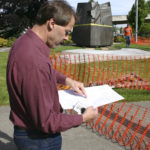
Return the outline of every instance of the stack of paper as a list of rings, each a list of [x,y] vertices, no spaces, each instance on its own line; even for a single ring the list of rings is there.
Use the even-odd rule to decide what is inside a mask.
[[[108,85],[100,85],[102,86],[97,86],[89,87],[85,88],[86,94],[87,94],[87,98],[86,98],[83,96],[75,94],[73,90],[60,90],[59,93],[59,97],[60,103],[63,109],[73,109],[77,111],[79,113],[81,113],[81,108],[86,108],[90,106],[97,107],[110,103],[124,99],[123,97],[116,92]]]

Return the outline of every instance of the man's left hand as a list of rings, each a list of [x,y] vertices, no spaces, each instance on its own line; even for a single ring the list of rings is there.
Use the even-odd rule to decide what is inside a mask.
[[[80,95],[82,95],[86,97],[87,97],[84,87],[83,83],[73,80],[72,79],[67,77],[66,80],[66,85],[72,86],[71,87],[74,91],[76,93]]]

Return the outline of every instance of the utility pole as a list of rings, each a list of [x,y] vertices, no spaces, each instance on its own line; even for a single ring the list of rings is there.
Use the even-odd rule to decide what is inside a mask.
[[[137,44],[138,41],[138,0],[136,0],[136,39],[135,40]]]

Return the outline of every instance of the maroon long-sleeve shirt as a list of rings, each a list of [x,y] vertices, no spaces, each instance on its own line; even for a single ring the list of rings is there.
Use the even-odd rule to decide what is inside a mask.
[[[25,34],[17,40],[11,49],[8,60],[7,71],[7,83],[10,100],[11,111],[10,114],[10,119],[14,125],[20,126],[30,130],[36,130],[41,131],[47,133],[57,133],[82,124],[82,115],[73,115],[63,114],[61,111],[61,107],[59,103],[59,100],[57,87],[57,83],[65,84],[66,77],[59,72],[53,69],[49,56],[50,50],[48,46],[30,29]]]

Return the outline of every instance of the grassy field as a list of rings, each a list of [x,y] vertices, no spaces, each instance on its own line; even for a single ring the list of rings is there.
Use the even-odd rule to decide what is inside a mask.
[[[4,105],[9,103],[9,99],[6,85],[6,68],[7,64],[8,52],[0,52],[0,105]]]
[[[9,104],[9,98],[6,85],[6,68],[7,64],[8,52],[0,52],[0,105],[5,105]],[[127,101],[135,101],[150,100],[150,91],[133,89],[125,89],[121,88],[123,89],[114,89],[123,96],[124,96]],[[60,46],[56,48],[58,49],[52,49],[52,54],[55,50],[55,53],[60,52],[64,50],[71,49],[82,49],[86,47],[68,46]],[[150,51],[150,46],[143,46],[131,45],[132,48],[137,48],[145,50]],[[117,44],[110,47],[108,48],[111,49],[118,49],[126,46],[124,45],[126,44]],[[111,71],[113,67],[116,68],[117,64],[116,62],[109,62],[109,70]],[[141,70],[142,74],[140,75],[144,76],[143,72],[144,66],[144,59],[143,61],[142,59],[140,64],[142,69]],[[85,64],[81,64],[81,66],[75,66],[79,69],[79,67],[81,67],[81,78],[83,75],[84,69],[82,69],[83,68]],[[104,70],[104,69],[108,68],[108,62],[104,62],[103,65],[104,63],[105,68],[101,67],[101,72],[105,71]],[[123,64],[123,65],[127,70],[130,74],[131,69],[130,65],[126,66],[126,64]],[[113,75],[110,74],[105,74],[105,75],[104,79]],[[85,73],[86,75],[83,82],[88,79],[88,75],[89,74]],[[89,77],[89,81],[92,80],[92,72]],[[91,63],[91,71],[94,66],[94,63]],[[137,64],[137,67],[139,64],[135,61],[131,62]],[[98,67],[98,61],[95,65]],[[72,72],[73,72],[74,67],[71,68]],[[122,63],[120,60],[120,65],[122,65]],[[147,64],[145,67],[146,68],[148,68]],[[95,78],[98,76],[96,73]],[[121,73],[121,69],[120,71],[117,73]],[[136,70],[136,72],[139,72],[139,70]],[[135,71],[133,67],[133,72]],[[147,69],[146,69],[146,73],[145,74],[147,73]],[[82,82],[82,79],[78,79],[81,80]],[[79,72],[77,71],[76,71],[77,73]],[[103,76],[99,77],[102,78],[102,77]],[[130,61],[129,64],[131,63]],[[69,69],[69,66],[68,67]],[[87,69],[88,71],[88,68]],[[102,76],[102,73],[101,74]]]
[[[134,101],[150,101],[150,91],[146,90],[138,89],[130,89],[116,88],[117,89],[113,89],[125,98],[125,101],[131,102]]]
[[[73,46],[59,46],[54,49],[51,49],[51,53],[58,53],[64,50],[78,49],[85,49],[85,47]]]
[[[140,45],[132,44],[131,43],[130,48],[142,49],[140,50],[150,51],[150,45]],[[116,49],[126,48],[126,44],[125,43],[121,43],[119,44],[115,44],[109,47],[109,49],[113,49],[111,50]]]

